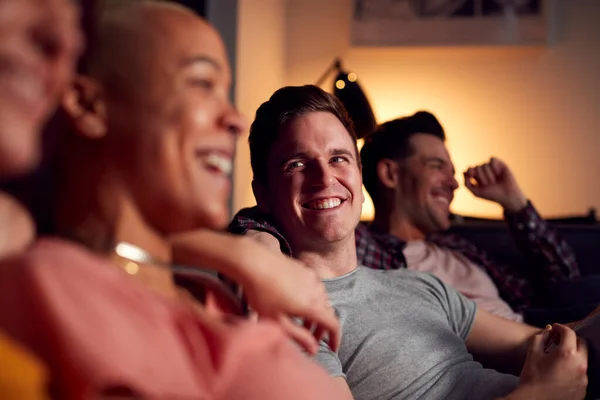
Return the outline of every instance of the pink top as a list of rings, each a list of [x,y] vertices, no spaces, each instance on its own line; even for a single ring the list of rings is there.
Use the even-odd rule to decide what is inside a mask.
[[[409,269],[417,270],[431,273],[447,284],[453,287],[465,296],[476,302],[478,306],[492,313],[517,322],[523,322],[523,317],[519,314],[514,312],[510,306],[500,298],[498,291],[492,280],[483,269],[479,267],[458,252],[442,248],[434,244],[423,241],[409,241],[403,251]]]
[[[264,322],[229,321],[200,313],[190,306],[156,294],[103,259],[79,246],[55,239],[42,239],[27,254],[4,262],[0,267],[0,328],[28,347],[48,365],[54,392],[60,399],[76,399],[87,398],[111,388],[126,388],[142,398],[181,399],[336,399],[337,388],[326,372],[296,350],[277,325]]]

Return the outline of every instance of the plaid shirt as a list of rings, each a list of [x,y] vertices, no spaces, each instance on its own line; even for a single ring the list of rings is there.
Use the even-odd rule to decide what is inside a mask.
[[[524,271],[516,266],[499,263],[492,259],[483,251],[467,240],[457,235],[447,233],[431,235],[427,240],[443,248],[459,252],[475,264],[483,268],[495,283],[502,298],[509,303],[514,310],[520,312],[531,306],[537,288],[545,288],[548,284],[580,277],[580,272],[571,248],[541,217],[530,202],[520,213],[511,214],[505,213],[505,217],[516,245],[528,262],[528,271]],[[358,263],[374,269],[391,269],[406,268],[406,262],[403,253],[405,242],[392,235],[378,231],[364,223],[360,223],[355,230],[355,235]],[[278,239],[282,253],[292,256],[292,252],[289,244],[279,231],[275,222],[254,207],[241,210],[235,217],[229,228],[232,233],[243,234],[248,230],[266,231]]]

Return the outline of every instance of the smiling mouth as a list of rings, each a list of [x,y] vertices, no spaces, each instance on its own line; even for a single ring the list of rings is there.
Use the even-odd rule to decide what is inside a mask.
[[[319,199],[310,201],[301,205],[303,207],[310,210],[326,210],[338,208],[345,200],[336,197],[336,198]]]
[[[215,152],[210,152],[206,153],[200,154],[198,156],[200,160],[206,167],[212,171],[223,175],[230,176],[233,170],[233,162],[232,158],[228,156],[221,153]]]
[[[444,205],[444,206],[448,207],[450,203],[449,199],[444,196],[436,195],[438,196],[434,196],[434,200],[440,204]]]

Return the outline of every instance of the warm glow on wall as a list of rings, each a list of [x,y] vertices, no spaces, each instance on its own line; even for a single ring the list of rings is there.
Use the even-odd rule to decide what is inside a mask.
[[[423,90],[415,91],[405,90],[400,97],[396,86],[389,84],[388,77],[378,77],[374,75],[369,78],[369,94],[379,123],[403,116],[411,115],[420,110],[430,111],[437,117],[444,128],[447,136],[447,147],[449,151],[457,173],[456,177],[460,184],[460,188],[455,193],[455,197],[451,207],[452,212],[463,215],[486,217],[499,217],[501,213],[500,206],[476,198],[464,187],[462,174],[468,167],[485,162],[493,155],[504,159],[509,158],[512,154],[510,143],[505,143],[502,147],[493,145],[501,136],[484,140],[480,137],[471,141],[470,136],[476,134],[475,127],[472,114],[456,112],[456,103],[441,101],[439,98],[423,94],[434,90],[438,91],[453,92],[452,82],[447,83],[447,89],[443,86],[445,82],[438,81],[427,90],[427,85],[422,85]],[[494,126],[497,115],[488,114],[484,111],[477,113],[478,103],[469,103],[469,107],[479,118],[477,125]],[[527,169],[527,165],[523,159],[521,163],[510,162],[516,172],[520,169]],[[371,216],[373,211],[371,202],[365,204],[364,217]],[[411,76],[418,78],[417,71],[413,71]],[[464,81],[463,88],[469,88]]]
[[[424,47],[352,47],[349,40],[353,6],[350,0],[320,1],[292,0],[241,1],[236,84],[237,89],[236,104],[248,116],[280,86],[314,83],[334,58],[341,57],[346,67],[352,69],[369,99],[379,123],[425,109],[436,115],[444,127],[448,137],[447,146],[452,156],[460,182],[465,168],[487,161],[491,155],[501,158],[511,167],[525,193],[545,216],[561,216],[572,213],[584,214],[591,205],[600,209],[600,187],[597,183],[597,172],[600,168],[598,133],[600,118],[597,108],[600,90],[600,80],[596,78],[600,59],[597,16],[600,11],[600,1],[563,2],[561,13],[564,25],[558,42],[554,46]],[[242,140],[236,162],[236,196],[234,210],[254,204],[250,183],[251,176],[247,144]],[[499,206],[477,199],[462,186],[455,194],[452,210],[458,214],[499,217],[501,213]],[[362,218],[372,218],[372,203],[367,199]],[[334,82],[328,81],[323,85],[330,89]]]
[[[447,145],[457,172],[456,177],[461,186],[455,193],[455,198],[451,205],[452,212],[462,215],[489,217],[498,217],[502,210],[494,204],[477,199],[463,186],[462,172],[475,163],[487,161],[484,156],[477,158],[479,154],[484,153],[486,149],[479,149],[471,143],[461,143],[455,138],[460,138],[461,126],[466,126],[467,122],[455,115],[438,106],[435,113],[445,128],[448,138]],[[376,111],[380,123],[400,117],[414,114],[417,110],[409,104],[403,104],[398,101],[383,101],[382,104],[389,106],[376,107]],[[372,220],[374,216],[374,204],[363,185],[363,191],[365,199],[361,216],[361,220]],[[364,139],[359,139],[358,144],[359,150],[363,147]],[[423,110],[433,110],[424,106]]]

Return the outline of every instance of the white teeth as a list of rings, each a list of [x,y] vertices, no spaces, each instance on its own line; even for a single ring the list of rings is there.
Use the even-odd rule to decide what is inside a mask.
[[[306,204],[306,207],[310,209],[320,210],[329,209],[337,207],[341,204],[341,199],[337,198],[330,198],[332,199],[328,199],[318,200],[312,201]]]
[[[220,172],[226,175],[230,175],[233,169],[233,163],[231,159],[223,155],[216,153],[211,153],[201,158],[203,162],[210,167],[216,169]]]
[[[442,196],[434,196],[435,200],[442,204],[447,205],[449,205],[449,202],[447,198]]]

